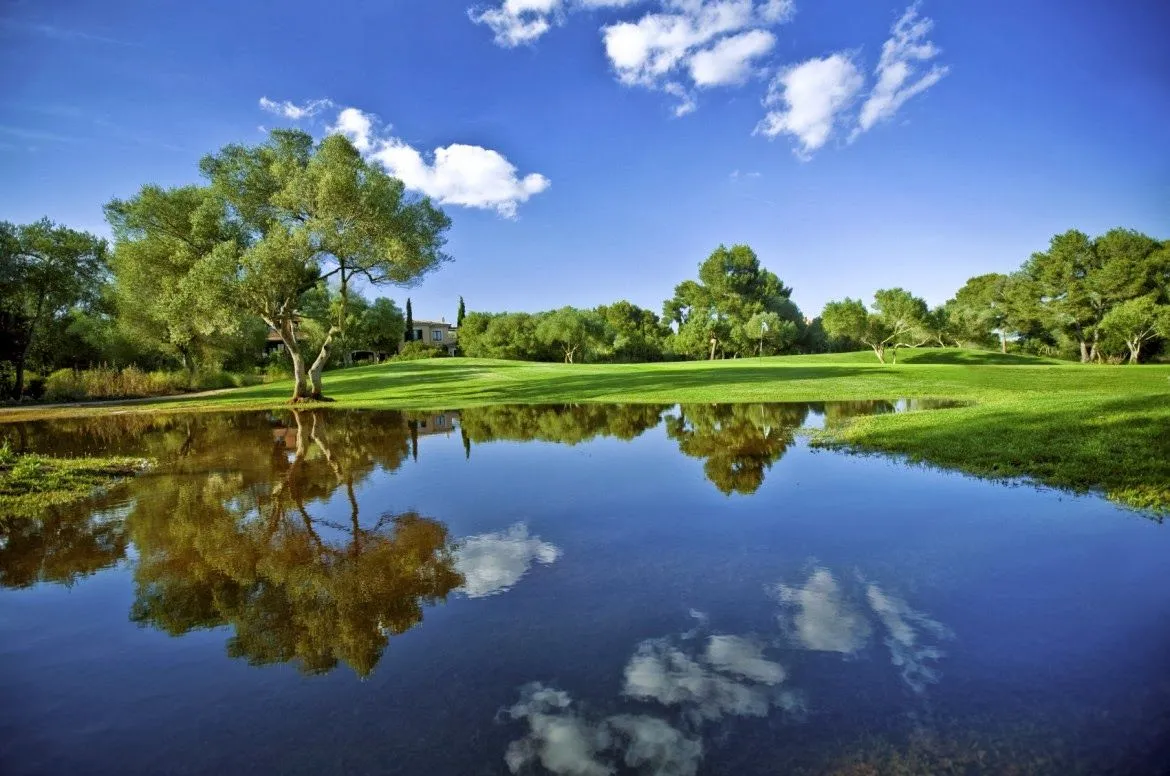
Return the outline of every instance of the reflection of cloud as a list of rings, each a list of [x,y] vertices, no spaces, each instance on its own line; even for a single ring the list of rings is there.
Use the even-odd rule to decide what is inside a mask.
[[[529,537],[527,525],[519,522],[505,531],[466,537],[456,551],[455,568],[466,579],[462,590],[470,598],[483,597],[508,590],[527,572],[534,562],[550,564],[557,560],[561,552],[559,548],[534,536]]]
[[[892,664],[901,668],[902,678],[910,688],[918,693],[923,692],[927,684],[937,683],[939,675],[933,664],[946,654],[936,646],[920,642],[924,639],[932,636],[937,639],[951,638],[951,633],[947,628],[924,614],[911,609],[904,601],[886,594],[875,585],[869,584],[866,594],[870,606],[887,630],[886,645],[890,648]]]
[[[763,657],[761,648],[749,639],[736,636],[717,635],[709,637],[704,654],[692,657],[666,639],[655,639],[642,642],[626,666],[624,694],[637,699],[652,700],[667,706],[678,706],[696,719],[718,719],[726,715],[747,716],[765,716],[772,704],[781,705],[774,687],[784,680],[785,672],[782,666]]]
[[[815,570],[803,587],[795,587],[779,584],[774,589],[781,603],[795,608],[790,627],[793,636],[805,649],[853,654],[865,646],[871,631],[870,623],[853,607],[844,600],[839,583],[827,569],[820,568]]]
[[[655,776],[694,776],[702,753],[701,741],[688,736],[662,719],[646,715],[616,715],[594,721],[572,707],[572,701],[568,693],[534,682],[521,688],[521,700],[507,711],[511,718],[528,722],[530,730],[525,737],[510,743],[504,758],[513,774],[537,762],[550,772],[564,776],[610,776],[622,765]]]
[[[852,655],[864,648],[873,629],[872,618],[863,612],[863,607],[849,601],[840,584],[828,569],[817,568],[802,587],[779,584],[772,588],[782,604],[792,611],[781,615],[781,623],[790,633],[792,639],[806,649]],[[876,584],[867,584],[864,596],[869,609],[886,632],[885,644],[890,651],[892,664],[900,668],[903,680],[916,693],[923,692],[926,685],[937,682],[940,675],[933,664],[945,655],[934,643],[924,643],[952,637],[948,629],[925,614],[912,609],[902,599],[886,594]]]

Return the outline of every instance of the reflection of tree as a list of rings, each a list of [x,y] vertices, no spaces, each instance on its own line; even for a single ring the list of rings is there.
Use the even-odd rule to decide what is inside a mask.
[[[126,532],[121,520],[94,511],[94,503],[49,509],[36,518],[0,520],[0,587],[20,588],[43,582],[51,582],[69,585],[77,579],[112,565],[124,556],[127,544]]]
[[[138,592],[130,617],[176,635],[200,628],[230,625],[235,632],[228,645],[228,653],[257,665],[296,660],[307,673],[324,673],[343,661],[364,677],[373,670],[391,634],[401,634],[421,622],[423,605],[443,600],[463,580],[455,570],[445,525],[414,514],[384,515],[371,525],[361,523],[354,487],[379,464],[395,468],[408,453],[407,434],[404,423],[373,424],[366,418],[342,419],[326,434],[326,414],[294,413],[295,427],[267,440],[268,456],[251,455],[251,460],[267,459],[267,468],[194,478],[170,477],[137,500],[128,520],[140,557],[134,574]],[[324,503],[342,489],[348,502],[343,519],[324,518]],[[292,447],[291,461],[280,448]]]
[[[810,409],[804,404],[744,405],[723,404],[719,405],[682,405],[677,416],[668,416],[666,422],[668,435],[678,442],[680,451],[689,456],[705,459],[704,471],[708,479],[724,494],[753,494],[762,484],[766,471],[783,455],[794,440],[796,431],[804,422]]]
[[[45,581],[66,583],[119,561],[132,540],[139,554],[134,573],[137,594],[130,617],[176,635],[200,628],[232,626],[229,653],[257,664],[297,660],[307,672],[326,672],[342,661],[364,676],[373,670],[390,635],[405,632],[422,620],[423,606],[440,600],[461,584],[444,524],[412,513],[361,520],[355,489],[376,470],[396,470],[410,453],[410,432],[401,413],[293,413],[268,416],[257,413],[164,417],[130,416],[47,424],[24,424],[10,437],[15,447],[59,454],[82,454],[96,450],[148,454],[160,462],[157,472],[130,482],[118,497],[126,501],[124,519],[105,519],[90,506],[48,512],[37,521],[6,521],[0,528],[0,584],[15,588]]]
[[[610,436],[629,441],[660,424],[665,405],[621,405],[581,404],[577,405],[506,405],[464,409],[460,416],[460,426],[468,445],[472,442],[487,442],[496,440],[541,441],[576,444],[601,436]]]

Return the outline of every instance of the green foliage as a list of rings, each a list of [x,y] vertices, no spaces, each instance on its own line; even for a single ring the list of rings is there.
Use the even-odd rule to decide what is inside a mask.
[[[13,365],[12,397],[19,399],[23,393],[26,362],[29,352],[37,346],[50,328],[71,310],[88,307],[98,301],[107,270],[105,241],[93,235],[56,225],[46,218],[31,224],[18,226],[0,221],[0,343],[0,359]]]
[[[663,360],[666,340],[671,334],[670,330],[653,311],[642,308],[627,301],[622,300],[610,305],[603,305],[596,308],[595,312],[602,319],[605,343],[597,349],[599,360],[622,362],[649,362]]]
[[[120,326],[134,341],[178,359],[185,368],[194,371],[201,366],[219,366],[225,353],[233,348],[232,338],[240,332],[247,315],[233,291],[236,266],[245,241],[237,225],[231,222],[225,203],[207,187],[189,186],[166,189],[148,184],[131,200],[113,200],[104,208],[115,237],[112,267],[115,279],[115,302]]]
[[[535,335],[538,341],[547,346],[556,348],[563,353],[565,363],[574,363],[575,359],[585,361],[604,339],[604,321],[596,312],[579,310],[569,306],[541,315],[535,329]]]
[[[736,245],[729,248],[721,245],[699,266],[699,281],[687,280],[676,286],[674,296],[664,304],[664,318],[676,327],[670,345],[673,352],[693,358],[714,357],[717,352],[726,355],[749,355],[759,351],[760,341],[745,328],[754,314],[770,312],[796,326],[798,335],[786,344],[787,352],[798,339],[804,325],[800,311],[790,299],[791,291],[771,272],[762,268],[756,255],[747,245]]]
[[[825,330],[831,337],[846,339],[869,346],[881,363],[885,363],[885,355],[888,350],[893,352],[893,362],[897,362],[897,349],[919,347],[932,337],[929,311],[925,302],[900,288],[878,290],[875,294],[874,311],[868,310],[862,301],[848,298],[827,304],[821,316]]]
[[[402,360],[404,361],[444,357],[448,355],[446,349],[437,345],[419,340],[404,343],[399,349],[398,354],[392,358],[395,360]]]
[[[460,295],[458,305],[456,326],[457,328],[462,326],[466,315],[466,309],[463,297]]]
[[[1160,336],[1167,336],[1166,332],[1170,331],[1170,305],[1157,303],[1155,296],[1151,295],[1130,299],[1115,306],[1104,315],[1101,322],[1101,328],[1106,334],[1114,336],[1121,340],[1128,349],[1129,363],[1134,364],[1138,363],[1143,345]]]

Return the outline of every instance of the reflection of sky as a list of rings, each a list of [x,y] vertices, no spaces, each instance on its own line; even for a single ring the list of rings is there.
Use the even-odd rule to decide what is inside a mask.
[[[470,598],[479,598],[508,590],[525,574],[534,563],[550,564],[557,560],[561,552],[559,548],[534,536],[529,535],[527,526],[523,523],[517,523],[505,531],[470,536],[462,540],[456,551],[455,568],[466,579],[462,590]]]
[[[780,584],[775,587],[777,597],[790,613],[790,617],[782,616],[782,624],[788,624],[793,640],[807,650],[853,654],[865,646],[871,631],[870,623],[843,598],[840,584],[827,569],[816,569],[803,586],[795,587]]]
[[[703,755],[702,732],[706,724],[730,716],[765,716],[773,706],[797,713],[804,711],[800,695],[782,687],[787,675],[782,665],[764,656],[765,647],[751,637],[721,634],[698,637],[706,618],[697,615],[700,627],[676,637],[645,640],[636,647],[624,670],[623,695],[632,700],[659,704],[675,721],[653,714],[592,715],[578,708],[568,693],[537,682],[520,688],[521,700],[506,712],[512,719],[527,721],[528,733],[508,747],[505,759],[513,774],[537,764],[553,774],[568,776],[608,776],[624,768],[652,776],[694,776]]]
[[[884,592],[875,584],[867,584],[864,593],[864,604],[850,601],[841,584],[828,569],[817,568],[802,586],[776,585],[773,589],[785,610],[780,619],[792,642],[807,650],[855,654],[866,646],[876,623],[887,633],[884,642],[890,653],[892,663],[899,668],[903,680],[915,693],[923,693],[927,684],[938,682],[939,674],[934,664],[946,654],[934,643],[949,638],[951,634],[947,628],[923,613],[913,609],[902,599]]]
[[[803,694],[788,687],[788,671],[765,653],[773,647],[750,635],[705,634],[708,617],[692,610],[697,626],[677,636],[644,640],[636,646],[624,669],[623,697],[662,708],[657,714],[591,714],[575,703],[569,693],[538,682],[521,687],[519,702],[506,711],[509,718],[527,723],[528,732],[509,746],[504,759],[514,774],[536,766],[559,776],[611,776],[623,768],[654,776],[694,776],[703,756],[703,732],[710,724],[729,717],[763,717],[780,708],[789,719],[802,720],[807,710]],[[846,589],[828,569],[816,568],[802,585],[775,584],[771,590],[785,611],[779,619],[791,643],[800,648],[851,656],[866,648],[875,629],[883,629],[891,661],[908,687],[918,694],[940,677],[934,664],[944,655],[935,643],[951,636],[947,628],[871,583],[856,591]]]

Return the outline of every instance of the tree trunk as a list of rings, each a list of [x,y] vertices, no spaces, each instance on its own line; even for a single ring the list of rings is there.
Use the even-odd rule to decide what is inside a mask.
[[[308,375],[311,383],[311,389],[310,398],[314,400],[324,400],[321,374],[329,356],[333,338],[340,330],[336,327],[331,327],[322,345],[318,355],[309,369]]]
[[[281,321],[278,331],[282,341],[288,351],[293,364],[294,376],[294,387],[292,402],[298,402],[304,399],[306,395],[306,379],[304,361],[292,327],[291,321],[287,318]]]
[[[1129,349],[1129,364],[1138,364],[1140,355],[1141,344],[1141,340],[1136,340],[1132,341],[1127,341],[1127,345]]]
[[[1001,354],[1007,354],[1006,345],[1006,331],[1000,330]]]
[[[717,339],[713,337],[710,341],[710,351],[709,360],[714,360],[715,356],[715,352],[717,343]]]
[[[1079,340],[1080,358],[1081,363],[1088,363],[1090,360],[1090,355],[1088,343],[1083,340]]]
[[[876,356],[880,363],[885,364],[884,353],[884,348],[880,346],[871,346]]]

